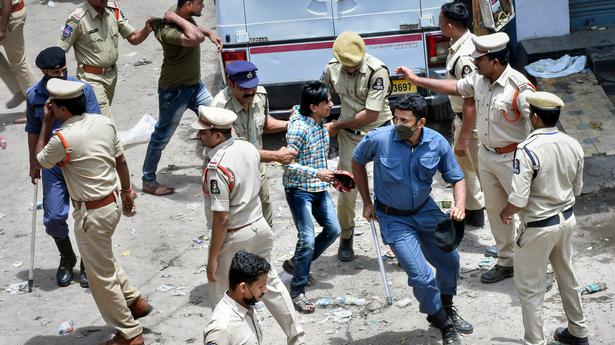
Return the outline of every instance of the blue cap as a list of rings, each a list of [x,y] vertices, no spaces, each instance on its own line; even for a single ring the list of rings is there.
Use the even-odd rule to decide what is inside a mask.
[[[225,71],[231,80],[237,84],[240,88],[247,89],[254,88],[258,86],[259,80],[256,74],[257,68],[254,64],[248,61],[232,61],[226,66]]]

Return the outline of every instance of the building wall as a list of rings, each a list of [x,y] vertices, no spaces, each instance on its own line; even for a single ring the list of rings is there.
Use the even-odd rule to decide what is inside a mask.
[[[570,33],[569,0],[551,0],[547,1],[537,0],[514,0],[516,12],[516,23],[517,41],[521,41],[532,38],[562,36]]]

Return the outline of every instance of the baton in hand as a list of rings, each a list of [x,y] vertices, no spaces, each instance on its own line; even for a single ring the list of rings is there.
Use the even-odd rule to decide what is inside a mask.
[[[36,228],[37,214],[37,207],[38,181],[34,185],[33,201],[32,206],[32,225],[31,240],[30,261],[30,265],[28,279],[28,292],[32,292],[33,282],[34,261],[35,245]]]
[[[372,236],[376,250],[381,277],[385,290],[386,297],[387,303],[389,306],[393,303],[392,299],[392,295],[387,281],[385,268],[381,252],[380,244],[377,233],[374,220],[370,220]]]

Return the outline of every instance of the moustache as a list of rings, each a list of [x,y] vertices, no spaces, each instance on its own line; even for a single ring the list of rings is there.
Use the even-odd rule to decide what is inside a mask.
[[[255,93],[249,93],[251,94],[246,94],[242,97],[245,98],[251,98],[255,96]]]

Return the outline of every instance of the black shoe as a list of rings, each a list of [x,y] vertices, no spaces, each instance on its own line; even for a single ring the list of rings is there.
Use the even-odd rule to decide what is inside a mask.
[[[442,340],[442,344],[445,345],[461,345],[461,341],[458,333],[454,326],[450,324],[442,329],[441,328]]]
[[[448,308],[444,308],[448,316],[449,320],[456,330],[458,332],[464,334],[469,334],[473,333],[474,329],[472,324],[462,318],[455,307]]]
[[[76,257],[71,244],[70,239],[68,236],[64,239],[60,239],[54,238],[57,247],[60,253],[60,262],[59,266],[57,270],[56,277],[57,284],[61,287],[69,286],[73,278],[73,269],[77,262]]]
[[[485,256],[490,257],[498,258],[499,257],[498,255],[497,248],[494,244],[494,246],[490,246],[485,249],[484,254]]]
[[[589,345],[588,337],[580,338],[570,334],[567,328],[560,327],[556,329],[554,335],[554,339],[559,342],[563,344],[570,345]]]
[[[292,258],[284,261],[282,266],[284,271],[292,275],[294,275],[294,258]],[[315,283],[315,279],[311,273],[308,273],[308,280],[306,286],[310,287]]]
[[[514,271],[513,267],[507,267],[501,266],[496,264],[490,271],[484,272],[481,276],[481,282],[487,284],[495,283],[514,276]]]
[[[354,260],[353,241],[353,237],[348,238],[350,239],[340,239],[340,245],[339,247],[337,256],[340,261],[347,262]]]
[[[83,261],[82,259],[80,263],[80,268],[79,283],[82,288],[89,288],[89,284],[86,272]]]
[[[484,207],[483,209],[477,210],[465,210],[465,223],[472,226],[479,227],[483,227],[485,223],[484,218]]]

